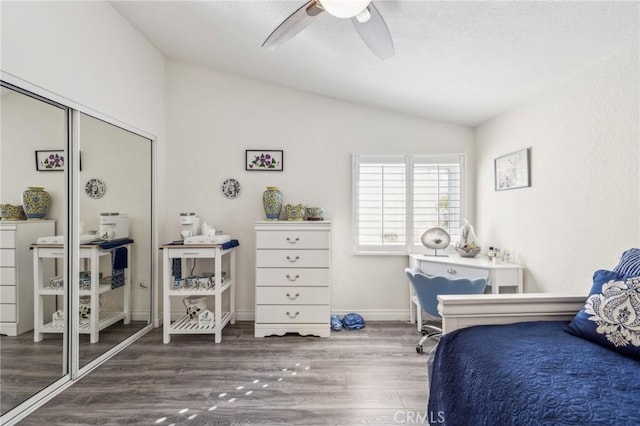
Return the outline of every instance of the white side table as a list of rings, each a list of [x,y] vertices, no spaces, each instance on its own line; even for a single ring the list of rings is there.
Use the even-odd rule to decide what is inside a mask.
[[[113,290],[110,284],[99,284],[99,260],[106,255],[111,262],[111,253],[118,248],[127,246],[133,243],[132,239],[127,242],[110,248],[102,248],[97,244],[84,244],[80,246],[80,258],[90,261],[91,285],[90,290],[79,290],[80,296],[91,296],[91,309],[89,321],[80,321],[79,328],[79,334],[90,334],[90,343],[97,343],[99,339],[99,331],[122,319],[125,325],[130,323],[130,275],[129,268],[125,268],[125,283],[123,287],[123,311],[100,312],[99,305],[99,295]],[[66,283],[64,288],[51,288],[45,281],[48,277],[43,277],[43,259],[64,258],[64,248],[62,244],[32,244],[33,254],[34,286],[34,343],[43,340],[43,333],[63,333],[65,328],[63,324],[57,324],[52,321],[45,322],[43,305],[45,296],[65,296]],[[131,250],[127,250],[127,264],[131,266]]]
[[[215,334],[214,342],[219,344],[222,340],[222,330],[228,323],[235,324],[235,294],[236,254],[235,247],[225,248],[221,245],[181,245],[167,244],[160,247],[163,251],[163,340],[165,344],[170,343],[170,334]],[[215,284],[213,289],[173,289],[172,263],[174,259],[182,259],[182,271],[190,270],[190,267],[196,259],[214,259]],[[199,325],[197,321],[191,321],[186,314],[182,315],[175,321],[171,321],[171,297],[214,296],[214,321],[213,326]],[[229,255],[229,270],[224,283],[222,283],[222,257]],[[229,311],[222,313],[222,295],[228,291],[229,297]]]
[[[500,261],[492,262],[487,256],[478,256],[471,258],[460,257],[456,254],[448,256],[431,256],[419,254],[414,254],[409,256],[409,267],[417,268],[430,275],[446,276],[452,278],[487,278],[487,284],[493,294],[499,294],[503,288],[512,288],[517,293],[523,293],[524,273],[524,266]],[[409,299],[410,319],[412,323],[416,322],[419,331],[421,329],[422,319],[422,314],[418,300],[409,281]]]

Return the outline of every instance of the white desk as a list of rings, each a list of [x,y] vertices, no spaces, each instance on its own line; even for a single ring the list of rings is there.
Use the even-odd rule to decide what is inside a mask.
[[[99,331],[122,319],[126,325],[130,323],[130,277],[129,268],[125,268],[125,283],[123,287],[123,311],[100,312],[99,305],[99,296],[104,293],[112,291],[111,284],[99,284],[99,261],[101,257],[108,256],[110,263],[112,251],[118,248],[129,245],[133,242],[127,242],[105,250],[96,244],[80,245],[80,258],[90,261],[91,286],[89,290],[79,290],[79,296],[91,296],[91,312],[88,320],[81,320],[79,324],[79,334],[90,334],[90,343],[95,343],[99,341]],[[65,329],[64,324],[58,324],[51,321],[45,322],[43,305],[45,296],[66,296],[66,282],[63,288],[51,288],[45,280],[53,277],[43,277],[43,259],[48,259],[64,258],[64,249],[62,244],[32,244],[33,254],[34,282],[34,343],[43,340],[43,333],[63,333]],[[127,264],[131,266],[131,250],[127,250]]]
[[[214,334],[215,343],[220,343],[222,339],[222,330],[228,323],[235,324],[235,282],[236,271],[235,267],[236,259],[235,247],[223,249],[221,245],[178,245],[168,244],[162,246],[163,254],[163,343],[170,343],[170,334]],[[214,289],[182,289],[176,290],[172,288],[172,267],[173,259],[182,259],[182,271],[189,271],[194,259],[209,258],[214,260],[215,284]],[[214,326],[200,326],[197,322],[191,321],[185,313],[176,320],[171,322],[171,297],[185,297],[194,295],[205,296],[214,296]],[[229,270],[223,285],[222,281],[222,257],[226,255],[230,255]],[[229,290],[229,311],[222,313],[222,294]]]
[[[446,276],[452,278],[487,278],[487,283],[491,293],[496,294],[500,293],[502,288],[512,288],[517,293],[523,293],[523,283],[524,267],[520,265],[498,261],[493,263],[487,256],[477,256],[473,258],[465,258],[455,254],[440,257],[418,254],[410,255],[409,266],[413,268],[418,268],[427,274],[432,275]],[[417,326],[420,331],[422,320],[422,314],[419,303],[409,281],[409,305],[411,322],[417,322]]]

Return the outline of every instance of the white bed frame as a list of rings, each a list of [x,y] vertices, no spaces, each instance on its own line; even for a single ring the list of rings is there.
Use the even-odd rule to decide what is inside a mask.
[[[444,295],[438,296],[438,310],[442,318],[443,333],[448,333],[458,329],[476,325],[504,324],[529,321],[552,320],[565,320],[570,321],[584,305],[587,295],[577,295],[542,293],[524,293],[526,294],[468,295]]]

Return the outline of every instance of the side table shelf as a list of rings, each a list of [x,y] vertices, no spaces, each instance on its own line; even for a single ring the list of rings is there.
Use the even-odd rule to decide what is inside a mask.
[[[130,321],[130,275],[129,270],[125,268],[125,283],[123,287],[123,310],[117,311],[100,312],[99,305],[99,295],[118,289],[113,289],[110,284],[99,284],[99,262],[102,257],[108,256],[110,262],[112,251],[120,247],[130,246],[134,240],[129,240],[111,248],[102,248],[96,244],[84,244],[80,246],[80,258],[89,262],[89,269],[91,273],[91,284],[90,289],[79,289],[79,296],[91,296],[91,312],[88,319],[80,319],[79,324],[79,334],[90,334],[90,343],[97,343],[99,339],[99,332],[109,326],[121,320],[127,325]],[[45,279],[43,272],[43,260],[62,258],[64,254],[63,246],[59,244],[32,244],[33,254],[34,284],[34,342],[43,341],[43,333],[63,333],[65,329],[64,325],[51,321],[45,322],[44,313],[44,296],[58,296],[65,297],[65,288],[53,288],[44,285]],[[131,250],[127,250],[127,265],[131,264]]]
[[[163,343],[170,343],[170,334],[214,334],[214,342],[219,344],[222,340],[222,330],[228,323],[235,324],[235,279],[236,271],[235,267],[236,259],[235,247],[225,248],[221,245],[184,245],[168,244],[162,246],[163,258]],[[183,277],[173,277],[172,266],[174,259],[181,259],[182,266],[181,271],[190,270],[189,266],[197,259],[213,259],[215,275],[213,289],[172,289],[173,279]],[[209,308],[214,314],[214,320],[212,325],[200,325],[198,321],[190,319],[185,313],[174,320],[171,319],[171,298],[179,297],[183,298],[190,296],[208,296],[214,298],[214,309]],[[224,255],[229,255],[229,269],[226,280],[222,283],[222,259]],[[222,312],[222,297],[226,292],[229,296],[229,311]]]

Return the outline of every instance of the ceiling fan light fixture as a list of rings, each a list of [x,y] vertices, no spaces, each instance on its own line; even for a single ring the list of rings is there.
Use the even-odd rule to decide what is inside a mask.
[[[330,14],[339,18],[352,18],[362,13],[372,1],[370,0],[318,0],[322,7]],[[365,19],[365,22],[369,19]]]
[[[367,22],[371,19],[371,14],[368,9],[369,8],[365,8],[362,12],[355,16],[355,18],[359,23],[363,24]]]

